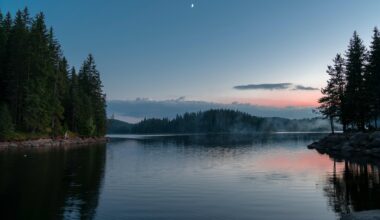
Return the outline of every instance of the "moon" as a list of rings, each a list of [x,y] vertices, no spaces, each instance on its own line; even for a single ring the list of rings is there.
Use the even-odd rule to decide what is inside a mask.
[[[196,7],[195,6],[193,3],[189,6],[192,8]]]

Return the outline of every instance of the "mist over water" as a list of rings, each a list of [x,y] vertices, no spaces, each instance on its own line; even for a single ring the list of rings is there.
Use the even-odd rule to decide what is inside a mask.
[[[114,136],[107,145],[62,149],[42,149],[0,150],[0,219],[7,219],[246,219],[282,219],[285,215],[289,219],[339,219],[343,213],[380,208],[380,176],[378,166],[371,164],[359,164],[347,161],[339,161],[306,149],[306,145],[322,137],[327,134],[283,133],[279,134],[229,135],[156,135],[144,136],[140,135]]]

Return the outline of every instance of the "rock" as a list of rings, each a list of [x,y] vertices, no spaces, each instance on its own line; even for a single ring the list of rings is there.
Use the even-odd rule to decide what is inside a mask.
[[[17,147],[19,145],[15,143],[11,143],[7,146],[12,147]]]

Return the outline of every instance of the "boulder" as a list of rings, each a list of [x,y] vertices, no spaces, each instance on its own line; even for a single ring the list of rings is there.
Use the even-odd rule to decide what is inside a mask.
[[[15,143],[10,142],[12,143],[9,143],[8,147],[17,147],[19,145]]]

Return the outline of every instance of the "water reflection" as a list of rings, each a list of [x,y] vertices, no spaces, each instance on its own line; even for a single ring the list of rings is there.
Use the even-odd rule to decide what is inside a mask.
[[[0,219],[36,219],[40,220],[47,219],[93,219],[98,202],[99,192],[102,181],[104,175],[105,157],[106,150],[105,146],[91,146],[89,147],[57,149],[4,150],[0,154]]]
[[[252,134],[210,134],[188,135],[124,135],[116,135],[112,137],[111,141],[115,143],[118,142],[123,142],[126,140],[135,140],[144,145],[162,145],[173,144],[179,146],[190,146],[213,147],[235,147],[250,146],[248,147],[257,146],[273,146],[273,144],[290,144],[307,143],[318,140],[327,134],[321,133],[254,133]]]
[[[158,136],[154,137],[140,136],[126,138],[115,138],[106,146],[93,146],[69,149],[49,149],[6,151],[0,152],[0,219],[93,219],[97,220],[112,219],[278,219],[288,218],[294,220],[335,220],[343,213],[380,208],[380,176],[378,166],[334,159],[305,148],[308,144],[320,138],[325,134],[257,134],[255,135],[195,135],[166,137]]]
[[[326,178],[326,185],[324,189],[330,205],[336,213],[343,214],[355,211],[360,211],[376,209],[380,209],[380,174],[379,169],[377,166],[369,164],[361,164],[348,161],[341,162],[335,162],[332,168],[332,173]]]

